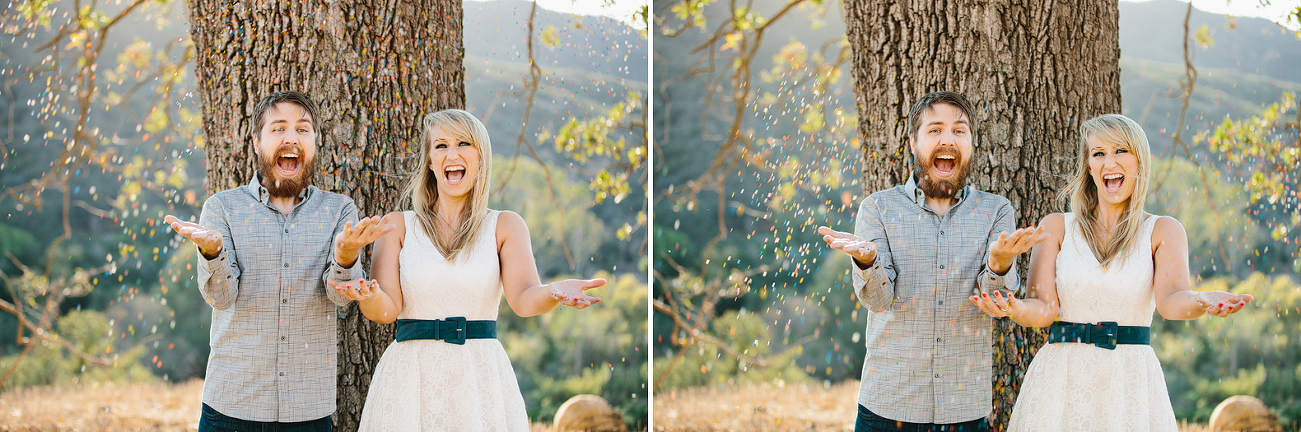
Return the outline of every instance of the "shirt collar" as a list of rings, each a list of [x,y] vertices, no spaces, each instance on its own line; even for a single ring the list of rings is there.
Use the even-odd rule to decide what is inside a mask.
[[[258,174],[254,173],[250,181],[246,186],[249,193],[258,199],[262,204],[271,206],[269,201],[270,195],[268,190],[264,187]],[[312,187],[309,185],[298,193],[299,203],[305,202],[311,195]]]
[[[906,194],[919,206],[924,205],[926,197],[923,190],[919,188],[916,179],[916,171],[909,178],[907,182],[904,186]],[[959,190],[955,196],[954,206],[962,202],[967,195],[972,186],[969,184]]]

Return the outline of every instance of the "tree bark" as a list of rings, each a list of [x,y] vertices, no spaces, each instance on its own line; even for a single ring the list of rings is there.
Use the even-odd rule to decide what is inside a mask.
[[[206,161],[206,185],[210,193],[246,184],[256,170],[252,144],[253,110],[258,100],[275,91],[296,90],[308,93],[319,106],[317,154],[318,168],[313,183],[323,189],[352,196],[362,215],[380,215],[397,209],[406,173],[415,168],[420,116],[435,110],[465,107],[462,12],[459,0],[392,0],[275,2],[244,0],[216,1],[198,0],[190,2],[191,35],[195,44],[199,96],[202,102]],[[375,364],[394,336],[392,327],[378,325],[363,318],[355,303],[339,311],[338,408],[333,418],[336,430],[356,430]],[[367,253],[360,264],[370,268]]]
[[[1099,114],[1120,112],[1118,8],[1115,1],[1079,0],[1028,2],[1004,0],[908,0],[901,2],[845,0],[844,9],[848,40],[853,50],[852,66],[863,155],[865,189],[870,193],[906,182],[910,170],[906,116],[913,102],[929,92],[947,90],[963,93],[976,108],[980,131],[969,181],[977,188],[1004,196],[1018,209],[1018,227],[1036,224],[1044,215],[1065,210],[1064,204],[1054,199],[1073,169],[1080,122]],[[991,429],[1003,431],[1032,355],[1044,343],[1044,332],[1019,327],[1004,318],[994,324],[994,405]],[[1018,259],[1022,277],[1027,274],[1028,255]]]

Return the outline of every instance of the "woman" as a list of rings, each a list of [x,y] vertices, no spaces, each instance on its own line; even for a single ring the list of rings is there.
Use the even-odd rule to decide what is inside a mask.
[[[562,304],[582,309],[601,300],[582,291],[604,285],[605,280],[567,280],[545,284],[540,283],[526,224],[517,213],[487,209],[491,150],[486,130],[481,122],[463,110],[446,110],[427,115],[423,120],[421,162],[406,191],[415,210],[387,214],[384,221],[394,229],[376,242],[372,269],[375,280],[336,286],[349,298],[357,301],[364,316],[383,325],[397,320],[397,341],[387,348],[376,368],[361,419],[360,430],[405,431],[430,430],[498,430],[525,431],[530,427],[522,396],[507,355],[495,337],[495,321],[503,292],[512,310],[522,316],[540,315]]]
[[[970,298],[984,312],[995,317],[1007,316],[1024,327],[1051,327],[1049,341],[1032,360],[1010,420],[1010,430],[1176,431],[1177,427],[1158,359],[1147,342],[1154,309],[1166,320],[1192,320],[1206,313],[1222,317],[1240,311],[1253,297],[1222,292],[1195,292],[1190,289],[1187,237],[1180,223],[1173,218],[1143,212],[1151,165],[1148,141],[1139,124],[1126,117],[1110,113],[1084,122],[1081,127],[1081,150],[1075,175],[1068,187],[1071,213],[1046,215],[1040,225],[1051,237],[1032,249],[1028,290],[1025,300],[994,295]]]

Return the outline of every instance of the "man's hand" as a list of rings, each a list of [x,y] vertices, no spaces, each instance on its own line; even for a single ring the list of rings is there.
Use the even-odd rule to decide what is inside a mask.
[[[219,232],[207,229],[196,223],[182,221],[174,215],[167,215],[164,219],[164,223],[169,224],[174,231],[178,234],[196,244],[201,254],[207,259],[211,260],[217,258],[222,250],[223,238]]]
[[[1045,232],[1042,227],[1031,227],[1019,229],[1010,234],[1003,231],[996,240],[989,245],[989,260],[986,266],[996,274],[1005,274],[1010,268],[1015,257],[1030,250],[1039,243],[1049,239],[1051,235]]]
[[[396,226],[392,224],[387,224],[380,226],[382,216],[372,216],[360,220],[355,223],[351,222],[346,223],[343,231],[337,235],[334,242],[335,246],[335,261],[340,267],[349,268],[355,263],[362,249],[384,235],[395,230]]]
[[[830,248],[840,250],[851,256],[854,260],[859,268],[864,268],[872,266],[875,262],[877,253],[875,242],[862,240],[852,234],[833,230],[828,227],[823,226],[818,228],[818,233],[823,235],[823,239]]]

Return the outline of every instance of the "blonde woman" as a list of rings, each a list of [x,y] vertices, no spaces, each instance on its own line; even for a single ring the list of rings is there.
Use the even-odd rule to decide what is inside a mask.
[[[510,362],[495,336],[498,307],[503,293],[511,309],[520,316],[540,315],[562,304],[582,309],[601,300],[582,292],[606,284],[605,280],[566,280],[545,284],[540,283],[526,224],[517,213],[487,209],[492,148],[484,125],[470,113],[458,109],[432,113],[423,118],[420,166],[406,190],[414,210],[387,214],[384,221],[396,229],[376,242],[372,272],[376,280],[335,286],[349,298],[357,301],[366,318],[384,324],[397,321],[397,340],[387,348],[376,368],[363,411],[361,431],[526,431],[529,427],[527,412]]]
[[[996,295],[969,299],[988,315],[1009,318],[1025,327],[1050,327],[1048,343],[1038,351],[1027,372],[1009,423],[1011,431],[1175,431],[1177,426],[1158,359],[1149,345],[1149,329],[1155,309],[1166,320],[1190,320],[1208,314],[1224,317],[1241,310],[1253,297],[1222,292],[1195,292],[1190,289],[1187,235],[1175,218],[1144,213],[1151,161],[1148,141],[1139,124],[1126,117],[1109,113],[1081,124],[1081,147],[1075,176],[1066,189],[1072,212],[1047,215],[1039,224],[1052,238],[1032,248],[1029,285],[1025,300]]]

